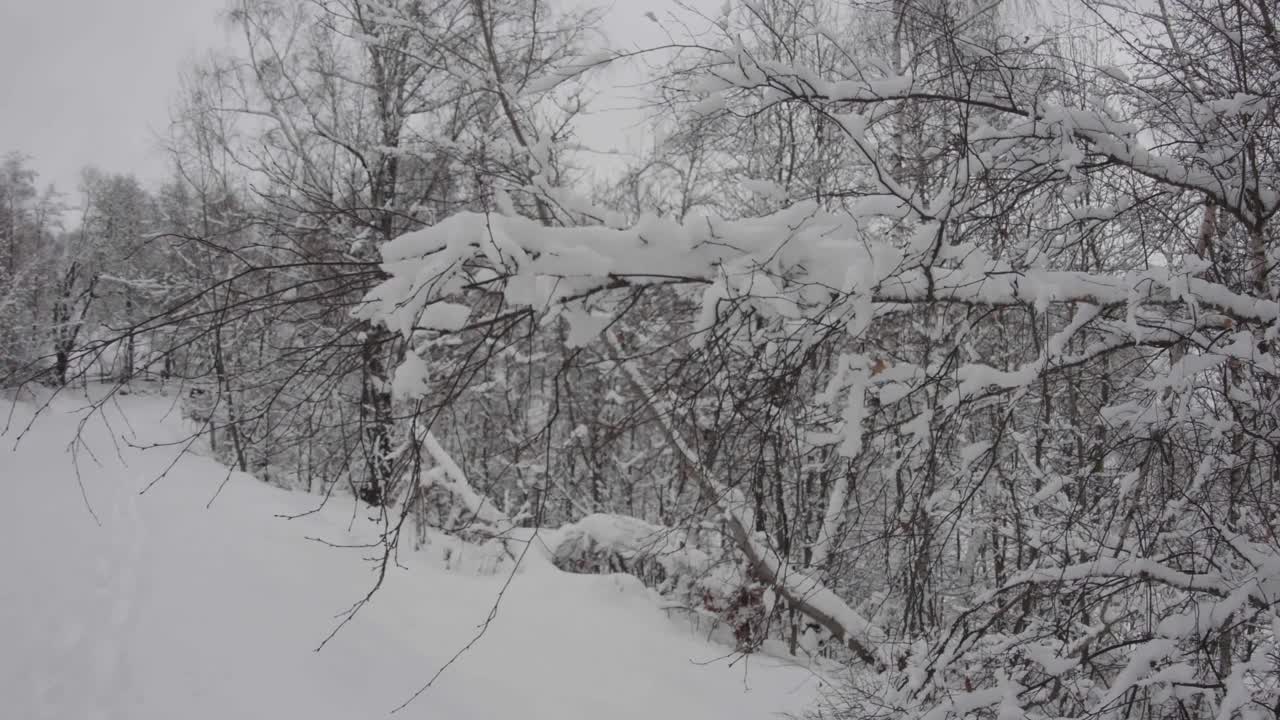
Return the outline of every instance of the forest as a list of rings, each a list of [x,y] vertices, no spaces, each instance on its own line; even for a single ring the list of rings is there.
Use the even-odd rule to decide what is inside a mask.
[[[374,578],[346,618],[358,615],[402,556],[454,539],[518,567],[541,532],[550,562],[567,573],[633,575],[675,614],[719,627],[729,652],[810,662],[838,676],[812,718],[1280,720],[1280,15],[1273,0],[755,0],[636,17],[659,25],[666,41],[643,48],[599,41],[606,8],[534,0],[234,0],[223,17],[237,47],[187,66],[164,140],[170,178],[152,187],[126,172],[88,168],[72,194],[41,183],[35,158],[13,151],[0,162],[0,387],[62,393],[101,384],[97,409],[128,393],[169,392],[193,429],[174,444],[320,504],[345,502],[378,522]],[[580,125],[619,66],[642,74],[644,152],[606,161],[580,138]]]

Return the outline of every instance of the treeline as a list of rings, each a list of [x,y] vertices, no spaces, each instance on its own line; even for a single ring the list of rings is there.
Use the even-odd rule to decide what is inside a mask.
[[[107,356],[84,354],[85,345],[100,337],[116,338],[116,331],[160,311],[172,286],[172,248],[155,240],[169,224],[174,184],[154,195],[143,189],[135,177],[86,168],[83,172],[77,199],[57,191],[50,185],[41,189],[30,159],[15,152],[5,156],[0,188],[0,251],[3,255],[2,302],[4,340],[0,366],[7,381],[35,378],[58,386],[90,370],[101,379],[128,380],[158,356],[163,337],[127,335]]]

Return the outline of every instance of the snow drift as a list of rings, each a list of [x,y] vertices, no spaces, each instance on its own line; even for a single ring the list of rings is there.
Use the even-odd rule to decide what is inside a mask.
[[[357,547],[376,538],[377,526],[347,499],[332,499],[321,511],[286,520],[316,507],[318,498],[275,489],[168,444],[184,436],[177,411],[165,397],[135,395],[116,399],[78,431],[84,399],[61,398],[14,444],[35,413],[32,404],[18,403],[12,410],[0,456],[0,478],[8,494],[0,512],[0,715],[14,718],[307,718],[311,720],[383,717],[403,702],[476,635],[507,581],[507,573],[483,575],[470,568],[445,569],[424,553],[403,552],[375,599],[320,652],[314,651],[342,616],[374,583],[370,549]],[[667,618],[644,588],[630,577],[572,575],[536,561],[515,574],[484,636],[399,716],[431,718],[765,718],[803,710],[820,683],[810,671],[762,655],[730,662],[729,649],[698,638]]]

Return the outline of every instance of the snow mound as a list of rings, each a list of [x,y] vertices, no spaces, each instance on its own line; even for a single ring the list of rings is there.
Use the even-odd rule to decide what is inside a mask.
[[[314,652],[345,610],[366,593],[374,580],[371,550],[330,546],[367,542],[377,532],[364,509],[335,498],[323,511],[290,520],[280,518],[313,509],[318,498],[276,490],[196,455],[180,457],[176,446],[139,447],[178,440],[183,432],[176,408],[165,397],[126,396],[85,425],[79,454],[68,453],[83,404],[62,398],[13,446],[34,411],[28,404],[14,406],[0,451],[0,482],[6,491],[0,521],[0,716],[16,718],[199,719],[255,718],[323,720],[386,717],[476,635],[508,576],[481,576],[445,570],[429,561],[427,553],[403,552],[381,591],[321,652]],[[486,633],[398,717],[456,720],[506,718],[570,720],[603,718],[746,719],[801,712],[815,698],[820,682],[809,671],[770,657],[725,661],[726,649],[683,631],[662,613],[642,586],[617,576],[575,576],[539,562],[514,576]],[[137,492],[164,472],[164,478],[143,495]]]

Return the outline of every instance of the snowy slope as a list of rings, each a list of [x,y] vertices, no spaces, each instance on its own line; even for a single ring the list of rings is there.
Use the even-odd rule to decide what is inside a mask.
[[[205,509],[227,472],[209,459],[187,455],[149,493],[136,494],[176,457],[174,448],[142,450],[134,446],[179,438],[182,424],[168,399],[133,395],[84,430],[87,446],[77,455],[84,492],[101,525],[88,513],[67,447],[76,429],[75,401],[59,400],[14,449],[15,434],[31,416],[31,406],[16,406],[0,454],[0,718],[232,719],[263,718],[349,719],[386,717],[474,635],[506,578],[444,570],[408,552],[374,601],[321,652],[313,652],[341,612],[368,590],[373,576],[361,550],[334,549],[311,539],[350,544],[351,503],[343,501],[317,514],[290,521],[275,517],[311,509],[316,498],[284,492],[235,474],[209,508]],[[533,563],[515,577],[487,634],[428,690],[395,717],[459,720],[509,717],[524,720],[766,718],[799,711],[814,697],[818,682],[808,671],[761,656],[729,666],[725,648],[704,642],[668,620],[639,587],[618,578],[567,575]]]

